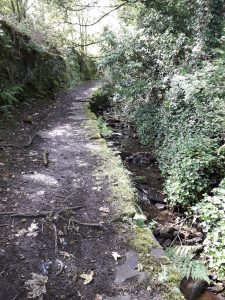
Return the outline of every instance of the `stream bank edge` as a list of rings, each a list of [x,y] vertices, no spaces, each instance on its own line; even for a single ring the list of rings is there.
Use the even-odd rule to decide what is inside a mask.
[[[149,228],[146,227],[142,228],[136,225],[133,219],[134,216],[137,211],[137,194],[135,189],[129,176],[129,172],[123,166],[121,158],[107,146],[106,140],[101,137],[98,127],[96,115],[91,111],[89,101],[91,100],[91,96],[88,100],[85,110],[86,115],[88,118],[91,131],[91,138],[97,140],[97,146],[93,150],[94,154],[99,158],[98,165],[95,171],[95,175],[107,178],[109,188],[107,200],[113,208],[113,217],[112,222],[115,222],[117,231],[125,243],[138,253],[139,258],[139,262],[143,267],[144,271],[148,273],[149,277],[148,282],[146,282],[146,289],[153,290],[158,290],[161,295],[162,300],[184,300],[184,297],[179,289],[181,278],[176,269],[164,252],[162,248],[157,241]],[[159,256],[154,254],[160,252]]]

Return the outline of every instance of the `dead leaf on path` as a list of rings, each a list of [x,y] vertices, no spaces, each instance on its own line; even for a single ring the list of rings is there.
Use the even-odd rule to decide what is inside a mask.
[[[27,230],[26,229],[22,229],[18,231],[17,234],[15,234],[16,237],[20,237],[24,236],[27,232]]]
[[[117,262],[118,258],[121,258],[121,255],[116,252],[112,252],[113,259],[114,258]]]
[[[95,300],[103,300],[103,297],[101,295],[97,294],[95,298]]]
[[[102,187],[92,187],[92,190],[101,191],[102,189]]]
[[[39,228],[37,222],[36,224],[34,220],[30,226],[27,231],[28,231],[27,236],[31,236],[36,237],[38,235],[37,231]]]
[[[66,258],[74,258],[74,255],[70,253],[63,251],[61,251],[58,253]]]
[[[18,233],[14,235],[17,237],[21,237],[25,235],[26,234],[28,236],[36,237],[38,235],[37,231],[39,228],[37,223],[33,222],[32,223],[28,229],[22,229],[17,232]]]
[[[142,272],[144,270],[144,266],[140,263],[138,263],[137,268],[138,272]]]
[[[111,210],[107,207],[101,207],[100,206],[99,211],[106,213],[109,213],[110,211]]]
[[[33,299],[37,297],[39,297],[44,294],[46,294],[46,288],[45,284],[47,283],[48,279],[48,277],[47,276],[43,276],[39,274],[33,273],[32,274],[32,279],[26,281],[25,284],[25,289],[29,290],[28,291],[28,295],[26,296],[30,299]]]
[[[94,272],[92,271],[89,273],[84,273],[79,276],[85,280],[84,282],[84,285],[86,285],[92,282],[94,276]]]

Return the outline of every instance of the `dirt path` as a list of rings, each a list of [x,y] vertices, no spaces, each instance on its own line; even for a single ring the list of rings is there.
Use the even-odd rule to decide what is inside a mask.
[[[136,253],[129,250],[115,230],[115,226],[110,223],[112,210],[107,202],[108,184],[106,178],[99,177],[94,172],[100,161],[90,149],[99,142],[93,137],[91,125],[85,113],[85,109],[87,98],[97,86],[98,82],[89,82],[80,86],[53,102],[46,103],[45,107],[41,107],[41,102],[28,109],[29,117],[23,115],[23,109],[19,109],[11,119],[3,119],[1,123],[1,145],[5,143],[19,145],[24,145],[36,132],[37,134],[29,147],[1,147],[0,152],[0,169],[1,173],[0,190],[0,206],[1,212],[32,213],[34,216],[24,216],[0,215],[0,299],[10,300],[34,298],[34,290],[38,288],[37,295],[47,291],[43,295],[43,299],[52,300],[56,299],[113,300],[129,300],[162,299],[159,292],[148,291],[143,284],[147,279],[147,274],[137,270],[138,258]],[[31,283],[32,273],[38,274],[38,279],[32,289]],[[82,274],[89,274],[90,283],[86,285]],[[121,257],[117,261],[112,257],[112,252],[120,253]],[[44,165],[43,156],[47,157],[48,166]],[[40,217],[33,214],[42,212]],[[78,223],[88,223],[87,227]]]

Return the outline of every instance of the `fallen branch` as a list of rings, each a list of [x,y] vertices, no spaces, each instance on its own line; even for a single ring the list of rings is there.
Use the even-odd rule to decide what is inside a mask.
[[[4,216],[19,217],[46,217],[52,215],[61,214],[67,212],[71,210],[78,210],[84,207],[80,206],[76,206],[78,207],[70,207],[63,209],[59,209],[54,211],[52,210],[43,211],[35,212],[0,212],[0,216]]]

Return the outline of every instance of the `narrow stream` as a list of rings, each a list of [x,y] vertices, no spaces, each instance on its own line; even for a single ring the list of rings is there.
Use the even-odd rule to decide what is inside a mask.
[[[163,188],[163,180],[156,160],[151,147],[141,145],[133,129],[126,121],[120,120],[114,115],[110,109],[106,109],[101,114],[109,127],[112,129],[112,133],[109,137],[105,137],[109,146],[119,152],[125,166],[132,174],[132,177],[139,194],[139,205],[148,220],[153,226],[152,231],[159,242],[164,248],[181,244],[186,245],[197,245],[201,248],[201,244],[203,240],[203,234],[195,228],[189,227],[185,224],[183,215],[173,211],[168,210],[164,201]],[[183,280],[180,287],[187,300],[225,300],[225,298],[218,293],[214,293],[205,288],[198,292],[202,295],[192,297],[191,294],[193,286],[196,282],[189,280]]]

